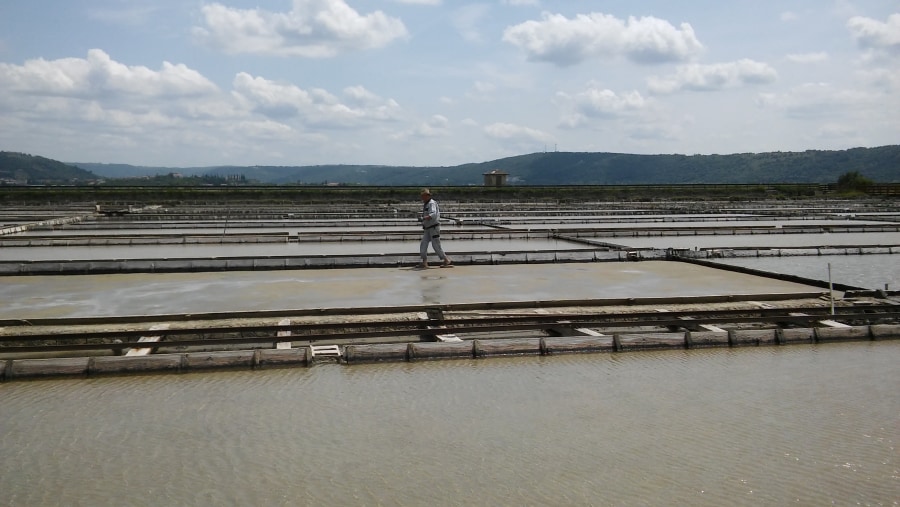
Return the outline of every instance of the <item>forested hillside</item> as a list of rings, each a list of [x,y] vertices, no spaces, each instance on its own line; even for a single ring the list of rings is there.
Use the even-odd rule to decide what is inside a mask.
[[[21,185],[28,184],[66,184],[87,183],[97,180],[98,176],[89,171],[54,160],[38,156],[34,156],[23,153],[0,151],[0,183]]]
[[[48,159],[19,153],[0,152],[0,179],[7,184],[36,184],[83,183],[99,178],[129,178],[177,173],[187,176],[217,176],[231,183],[290,184],[318,185],[329,184],[385,186],[453,186],[482,185],[484,173],[495,171],[507,172],[509,185],[611,185],[678,184],[835,183],[842,174],[855,172],[869,180],[882,183],[900,183],[900,145],[872,148],[857,148],[839,151],[774,152],[721,155],[645,155],[609,153],[548,152],[523,155],[485,162],[446,167],[425,167],[358,165],[278,166],[232,166],[168,168],[132,166],[120,164],[66,164]],[[192,184],[187,179],[181,184]]]
[[[708,155],[641,155],[606,153],[541,153],[504,159],[477,166],[481,169],[495,169],[504,171],[523,184],[546,185],[561,181],[571,184],[638,184],[793,183],[833,183],[844,173],[856,171],[871,180],[881,182],[900,182],[900,146],[887,146],[872,149],[860,148],[842,151],[775,152],[756,154]]]
[[[333,165],[297,167],[225,167],[204,169],[217,174],[243,174],[247,179],[280,184],[292,183],[311,184],[334,183],[372,185],[482,185],[484,173],[496,170],[508,173],[508,182],[513,185],[576,185],[766,183],[833,183],[843,174],[854,171],[873,181],[888,183],[900,182],[900,145],[874,148],[858,148],[842,151],[775,152],[755,154],[709,155],[638,155],[632,154],[557,152],[538,153],[451,167],[416,167]]]

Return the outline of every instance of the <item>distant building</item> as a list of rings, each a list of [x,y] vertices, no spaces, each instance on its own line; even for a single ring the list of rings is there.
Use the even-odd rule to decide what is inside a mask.
[[[488,173],[483,173],[484,181],[484,186],[495,187],[505,186],[507,182],[508,173],[502,171],[494,170]]]

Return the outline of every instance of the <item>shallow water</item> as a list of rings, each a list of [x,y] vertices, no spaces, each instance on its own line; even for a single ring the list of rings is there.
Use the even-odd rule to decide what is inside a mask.
[[[896,505],[900,496],[900,368],[900,341],[862,343],[579,355],[352,366],[325,364],[296,369],[0,383],[0,487],[5,505],[433,505]]]
[[[831,282],[869,289],[881,289],[900,290],[900,257],[896,254],[868,254],[864,255],[789,256],[781,257],[750,257],[715,259],[714,262],[760,270],[768,272],[793,275],[815,280],[828,281],[830,277]]]
[[[600,241],[633,248],[683,249],[706,248],[757,248],[761,249],[835,247],[858,246],[900,246],[900,232],[870,232],[860,233],[854,232],[842,233],[808,233],[721,235],[694,235],[692,232],[681,236],[624,237],[596,238]]]
[[[436,268],[417,270],[410,267],[247,271],[182,273],[140,273],[61,276],[49,275],[0,277],[0,318],[19,319],[215,312],[237,312],[273,310],[403,306],[524,301],[704,296],[714,294],[820,293],[823,288],[684,263],[645,261],[638,262],[560,263],[481,265],[461,265],[449,270]]]
[[[418,256],[420,241],[416,240],[380,241],[359,240],[322,242],[210,244],[158,245],[67,246],[3,247],[0,251],[0,261],[33,260],[93,260],[116,259],[179,259],[186,258],[336,255],[364,255],[393,254]],[[542,238],[523,240],[498,239],[494,240],[452,240],[443,242],[448,253],[466,252],[584,250],[597,248],[581,243]]]

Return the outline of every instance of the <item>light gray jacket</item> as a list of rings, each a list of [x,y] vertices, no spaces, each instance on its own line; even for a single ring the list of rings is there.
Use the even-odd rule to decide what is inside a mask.
[[[423,204],[423,210],[422,227],[425,229],[439,225],[440,219],[440,210],[437,201],[431,199],[424,203]]]

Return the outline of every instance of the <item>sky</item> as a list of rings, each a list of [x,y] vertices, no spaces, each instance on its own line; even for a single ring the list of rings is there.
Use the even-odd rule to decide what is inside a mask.
[[[162,167],[349,164],[448,166],[545,151],[657,154],[719,154],[842,149],[900,144],[900,0],[483,0],[5,0],[0,3],[0,150],[29,153],[67,162],[100,162]]]

